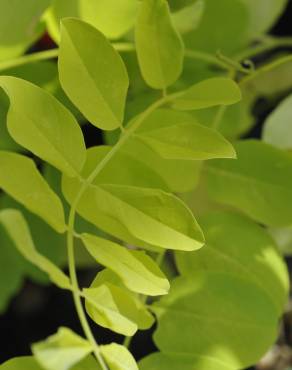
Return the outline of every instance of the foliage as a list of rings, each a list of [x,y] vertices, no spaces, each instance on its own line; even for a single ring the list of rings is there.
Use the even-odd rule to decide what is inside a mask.
[[[285,78],[292,59],[288,53],[259,67],[251,59],[279,46],[292,46],[291,40],[274,39],[265,35],[285,8],[286,0],[253,1],[245,0],[131,0],[113,1],[65,0],[39,1],[2,0],[0,7],[0,188],[1,266],[0,309],[4,310],[11,296],[19,289],[24,275],[43,282],[48,278],[61,289],[71,291],[85,338],[65,327],[45,340],[32,345],[32,356],[12,359],[0,366],[0,370],[137,370],[139,366],[128,348],[134,334],[157,323],[153,338],[158,350],[140,361],[139,368],[143,370],[239,370],[254,364],[276,339],[279,322],[286,304],[289,288],[287,269],[278,248],[291,243],[291,225],[292,167],[290,127],[291,95],[284,99],[265,121],[262,141],[241,139],[253,124],[252,109],[260,94],[268,99],[286,96],[292,86]],[[76,255],[77,248],[86,250],[92,258],[87,263],[100,268],[90,287],[80,288],[75,271],[81,262]],[[97,324],[126,337],[124,343],[98,344],[91,331],[87,315]],[[81,127],[85,121],[104,131],[106,145],[86,148]],[[58,49],[22,55],[45,30],[45,22],[49,33],[58,45]],[[45,60],[58,56],[58,71],[55,63]],[[178,271],[171,271],[172,255]],[[16,7],[18,19],[11,21]],[[62,269],[69,266],[69,277]],[[290,240],[282,243],[287,234]]]

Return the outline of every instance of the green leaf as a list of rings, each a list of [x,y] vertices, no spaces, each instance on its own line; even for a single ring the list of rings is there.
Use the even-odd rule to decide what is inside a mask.
[[[187,49],[192,49],[196,51],[203,51],[215,54],[219,50],[224,54],[230,56],[236,52],[240,51],[243,47],[247,46],[249,41],[248,34],[250,23],[250,15],[246,7],[241,0],[222,0],[218,1],[210,0],[204,0],[204,11],[199,26],[192,31],[185,35],[184,40]],[[194,64],[198,61],[191,61]]]
[[[119,55],[107,40],[102,33],[90,25],[79,20],[67,18],[62,20],[61,33],[61,40],[59,56],[59,72],[61,84],[66,93],[71,100],[91,123],[96,126],[105,130],[111,130],[121,126],[123,120],[125,103],[129,82],[127,72],[124,63]]]
[[[60,33],[59,26],[61,18],[72,17],[78,18],[90,24],[102,32],[107,37],[111,39],[118,39],[130,30],[134,25],[138,4],[137,0],[122,0],[118,1],[112,0],[86,1],[88,0],[53,0],[49,13],[46,16],[49,32],[55,42],[59,43],[60,39]]]
[[[54,166],[69,176],[75,176],[79,173],[83,166],[85,158],[85,146],[81,130],[73,115],[60,103],[52,96],[40,88],[24,80],[13,77],[5,76],[0,76],[0,85],[9,97],[10,101],[10,106],[7,118],[8,131],[15,141]]]
[[[127,336],[133,336],[137,332],[138,328],[135,322],[126,316],[126,312],[120,311],[119,302],[120,297],[113,292],[110,286],[104,284],[94,288],[83,289],[83,295],[86,301],[86,311],[93,321],[99,325],[109,329],[120,334]]]
[[[52,281],[57,285],[62,288],[67,289],[71,289],[71,285],[68,277],[56,266],[48,259],[39,253],[36,249],[33,241],[26,221],[22,215],[18,210],[10,209],[0,210],[0,222],[5,228],[8,234],[15,244],[16,247],[21,254],[28,260],[32,263],[36,265],[42,270],[47,273]]]
[[[275,24],[277,20],[283,12],[288,3],[288,0],[260,0],[256,1],[250,0],[241,0],[245,5],[250,13],[249,32],[251,38],[257,37],[265,33]]]
[[[116,343],[110,343],[112,344],[104,345],[100,346],[100,350],[110,370],[139,370],[135,360],[134,358],[127,348],[123,346]]]
[[[181,274],[190,276],[197,270],[224,272],[248,279],[259,288],[268,295],[281,315],[288,299],[289,285],[289,280],[286,266],[283,259],[280,255],[274,242],[266,230],[256,224],[245,217],[235,213],[219,212],[213,212],[203,216],[200,220],[206,239],[206,245],[199,251],[192,253],[185,253],[181,252],[176,254],[176,260]]]
[[[45,31],[44,27],[40,23],[40,19],[42,14],[49,5],[51,0],[27,0],[24,2],[21,0],[2,0],[0,3],[0,60],[12,58],[21,54]]]
[[[173,14],[172,15],[172,20],[176,29],[182,34],[188,33],[192,30],[197,28],[200,22],[203,15],[204,9],[204,4],[205,4],[203,0],[198,0],[196,1],[192,1],[191,4],[190,4],[183,8]]]
[[[269,228],[268,231],[269,233],[275,241],[278,247],[282,254],[286,256],[290,256],[292,253],[292,227],[290,226],[291,227],[279,228]]]
[[[241,92],[238,86],[232,79],[221,77],[215,77],[208,79],[204,80],[194,85],[183,92],[174,100],[173,105],[174,108],[180,110],[193,110],[207,108],[214,106],[223,105],[231,105],[236,103],[241,100]]]
[[[54,228],[58,232],[63,233],[66,229],[63,207],[61,201],[49,186],[40,174],[32,160],[22,155],[10,152],[0,151],[0,188],[14,198],[32,212],[38,215]]]
[[[226,273],[193,272],[192,276],[178,278],[173,281],[170,293],[159,302],[153,306],[158,318],[158,327],[154,335],[155,343],[162,353],[146,357],[140,365],[140,370],[165,370],[174,369],[189,370],[193,369],[208,370],[234,370],[246,368],[257,362],[273,343],[276,338],[278,330],[278,312],[267,295],[252,282]]]
[[[157,172],[167,185],[172,192],[187,192],[193,189],[197,185],[199,178],[201,166],[201,162],[197,161],[173,160],[165,159],[159,156],[145,144],[135,136],[132,136],[124,146],[122,150],[127,152],[129,154],[135,153],[139,160]],[[150,114],[144,121],[142,126],[139,127],[136,132],[138,134],[144,130],[150,130],[156,128],[158,124],[162,126],[173,125],[181,121],[189,121],[193,119],[189,114],[181,111],[176,111],[168,109],[158,109]]]
[[[94,185],[103,184],[132,185],[132,186],[152,188],[160,188],[164,190],[170,190],[158,173],[154,172],[151,167],[140,161],[139,157],[136,159],[136,153],[127,153],[119,151],[108,163],[102,170],[93,182]],[[113,148],[109,146],[104,146],[100,146],[92,147],[87,150],[87,159],[81,174],[83,178],[87,178],[93,171],[96,167],[110,151]]]
[[[130,291],[125,286],[119,276],[109,269],[107,268],[99,272],[90,287],[99,287],[100,285],[104,285],[108,286],[111,291],[111,293],[118,305],[120,312],[124,312],[124,315],[130,318],[134,322],[135,322],[140,330],[145,330],[150,328],[153,324],[155,320],[152,314],[150,313],[141,300],[139,295]]]
[[[166,159],[199,160],[205,160],[215,158],[235,158],[236,154],[231,144],[220,134],[216,130],[210,129],[202,125],[198,124],[194,118],[178,121],[174,125],[166,122],[166,117],[163,117],[163,109],[157,116],[156,126],[151,128],[144,126],[135,136],[141,140],[162,157]]]
[[[194,250],[202,247],[204,243],[204,238],[200,228],[193,215],[180,199],[173,195],[159,190],[117,185],[104,184],[97,186],[90,186],[81,199],[77,208],[77,212],[83,217],[106,232],[130,243],[144,246],[146,242],[151,245],[167,249]],[[63,192],[69,203],[74,199],[81,185],[63,179]]]
[[[45,370],[68,370],[87,356],[92,352],[92,347],[87,340],[82,338],[67,328],[63,327],[58,330],[57,333],[49,337],[44,341],[32,345],[32,351],[36,359]]]
[[[246,140],[237,143],[235,147],[238,157],[237,161],[217,160],[208,162],[207,170],[208,174],[208,191],[211,197],[218,202],[227,204],[236,207],[244,212],[255,220],[270,226],[286,226],[291,225],[292,219],[292,211],[289,200],[292,198],[292,159],[290,154],[284,152],[265,143],[254,140]]]
[[[172,11],[176,12],[183,9],[184,8],[186,8],[192,5],[197,2],[199,2],[199,0],[168,0],[169,5],[171,10]]]
[[[290,150],[292,149],[292,144],[291,131],[292,127],[291,118],[292,110],[291,106],[292,102],[292,93],[279,104],[273,112],[269,115],[264,124],[263,135],[263,140],[267,143],[271,144],[281,149]]]
[[[140,67],[143,77],[148,85],[156,89],[162,89],[167,87],[175,82],[181,74],[183,66],[184,47],[181,39],[178,33],[172,25],[168,4],[166,0],[144,0],[141,5],[140,12],[138,16],[135,31],[135,37],[137,54]]]
[[[31,356],[32,357],[20,357],[11,359],[4,363],[5,364],[0,365],[0,370],[43,370],[44,368],[39,365],[35,358]],[[100,366],[98,364],[94,358],[90,356],[88,356],[83,360],[77,364],[78,365],[72,367],[71,370],[101,370]]]
[[[104,239],[88,234],[82,234],[81,237],[88,251],[99,263],[115,272],[121,279],[128,289],[138,293],[154,296],[158,295],[167,294],[169,287],[169,282],[152,259],[143,252],[130,250],[108,240]]]

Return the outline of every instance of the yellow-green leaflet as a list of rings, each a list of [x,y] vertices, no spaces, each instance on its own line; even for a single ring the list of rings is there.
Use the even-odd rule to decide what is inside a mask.
[[[145,252],[128,250],[128,249],[108,240],[87,234],[82,234],[81,238],[90,254],[102,265],[107,267],[115,272],[121,279],[128,289],[138,293],[153,296],[167,294],[169,287],[169,282],[157,265]]]
[[[0,85],[9,97],[10,103],[7,120],[8,131],[15,141],[41,158],[54,166],[69,176],[76,176],[82,169],[85,159],[85,146],[83,136],[78,123],[70,111],[65,108],[57,99],[44,90],[33,84],[24,80],[18,78],[6,76],[0,76]]]
[[[28,226],[25,220],[20,211],[12,209],[5,209],[0,212],[0,223],[4,226],[10,237],[13,241],[15,245],[18,250],[25,258],[45,272],[47,273],[52,281],[53,282],[60,287],[66,289],[71,289],[71,285],[68,277],[56,266],[47,258],[39,253],[36,249]]]
[[[32,345],[32,351],[36,359],[45,370],[68,370],[87,356],[92,352],[92,347],[87,340],[82,338],[67,328],[61,327],[56,334],[49,337],[44,341]]]
[[[183,65],[184,48],[182,40],[179,34],[173,26],[170,15],[168,4],[166,0],[144,0],[141,5],[140,12],[138,16],[135,31],[135,41],[138,59],[141,72],[147,84],[156,89],[162,89],[167,87],[175,82],[181,74]]]
[[[0,151],[0,188],[2,189],[31,211],[39,216],[50,225],[58,232],[63,233],[66,229],[63,206],[60,200],[40,174],[33,160],[22,155],[10,152]]]
[[[112,343],[108,345],[104,345],[100,347],[101,352],[105,360],[108,365],[110,370],[139,370],[136,362],[134,358],[127,348],[123,346],[116,343]]]
[[[64,90],[70,99],[92,124],[104,130],[112,130],[122,125],[123,120],[125,103],[129,82],[127,71],[122,59],[102,33],[89,24],[74,18],[64,18],[61,24],[61,39],[59,57],[59,75],[61,84]]]
[[[212,107],[212,106],[225,105],[231,105],[236,103],[240,101],[242,97],[241,92],[238,86],[232,79],[221,77],[216,77],[204,80],[192,86],[183,92],[174,100],[173,105],[174,108],[180,110],[194,110]]]

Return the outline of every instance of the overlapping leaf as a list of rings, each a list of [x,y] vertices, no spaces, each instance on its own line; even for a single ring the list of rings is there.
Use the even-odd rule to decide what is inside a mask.
[[[49,186],[40,174],[32,160],[22,155],[10,152],[0,151],[0,188],[2,189],[31,211],[42,218],[58,232],[63,233],[66,229],[63,207],[61,201]]]
[[[129,82],[127,72],[124,64],[121,58],[102,33],[89,24],[73,18],[67,18],[62,21],[61,34],[61,40],[59,58],[59,73],[61,85],[68,96],[90,122],[96,126],[105,130],[111,130],[121,126],[123,120],[125,103]]]
[[[24,80],[13,77],[5,76],[0,76],[0,85],[5,91],[9,97],[10,101],[10,106],[7,117],[7,121],[8,131],[15,141],[24,147],[70,176],[75,176],[82,169],[85,158],[85,146],[81,130],[73,115],[60,103],[52,96],[38,87]]]
[[[182,71],[183,63],[184,49],[182,41],[178,33],[172,24],[168,4],[166,0],[146,0],[142,2],[140,12],[138,16],[135,31],[135,37],[137,54],[141,71],[146,83],[152,87],[158,89],[162,89],[174,83],[178,78]]]
[[[101,346],[100,349],[103,356],[110,370],[138,370],[138,367],[134,358],[127,348],[123,346],[116,343],[112,343],[110,344]]]
[[[219,202],[231,205],[243,211],[254,219],[264,224],[272,226],[286,226],[291,225],[292,219],[292,210],[290,206],[290,200],[292,196],[292,159],[290,155],[270,145],[254,140],[247,140],[237,143],[235,147],[238,157],[237,161],[217,160],[208,163],[208,188],[210,196]]]
[[[169,285],[168,281],[154,261],[142,251],[133,251],[107,240],[88,234],[82,234],[82,239],[89,253],[102,265],[107,267],[116,273],[130,290],[147,295],[152,295],[154,296],[168,293]]]
[[[29,261],[37,266],[42,270],[47,273],[52,281],[57,285],[62,288],[67,289],[71,289],[71,285],[68,277],[56,266],[48,259],[39,253],[36,249],[33,241],[27,224],[24,218],[21,213],[17,210],[9,209],[4,210],[0,211],[0,222],[5,228],[8,234],[13,241],[16,247],[21,254]]]

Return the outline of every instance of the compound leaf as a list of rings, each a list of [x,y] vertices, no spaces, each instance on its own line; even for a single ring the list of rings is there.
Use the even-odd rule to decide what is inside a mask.
[[[69,176],[75,176],[79,173],[83,166],[85,158],[85,146],[83,136],[80,128],[74,117],[58,100],[48,93],[37,86],[29,82],[15,77],[0,76],[0,85],[9,97],[10,101],[10,106],[7,117],[7,121],[8,131],[15,141],[54,166]]]
[[[169,287],[169,282],[154,261],[142,251],[133,251],[128,249],[108,240],[104,239],[88,234],[82,234],[82,239],[88,251],[99,263],[115,272],[121,279],[128,289],[138,293],[153,296],[167,294]]]
[[[64,217],[64,212],[62,204],[59,198],[51,189],[47,183],[40,174],[32,160],[22,155],[10,152],[0,151],[0,188],[18,201],[31,211],[39,216],[52,226],[56,231],[61,233],[65,232],[66,228]]]
[[[236,103],[241,100],[241,92],[238,86],[232,79],[221,77],[215,77],[208,79],[204,80],[192,86],[182,93],[174,100],[173,105],[174,108],[180,110],[193,110],[207,108],[214,106],[223,105],[231,105]]]
[[[140,12],[138,16],[135,30],[136,50],[141,71],[144,79],[152,87],[158,89],[162,89],[174,83],[182,73],[184,49],[182,41],[178,33],[172,25],[168,4],[166,0],[146,0],[142,2]]]
[[[33,242],[29,228],[25,220],[20,211],[12,209],[5,209],[0,212],[0,222],[5,228],[8,234],[15,244],[16,247],[21,254],[29,261],[37,266],[42,270],[47,273],[52,281],[57,285],[62,288],[67,289],[71,289],[71,285],[68,277],[56,266],[47,258],[39,253],[36,249]]]
[[[129,82],[126,68],[120,56],[111,45],[104,35],[92,26],[82,21],[72,18],[62,19],[61,28],[61,38],[59,58],[59,73],[61,85],[68,96],[90,122],[94,125],[105,130],[112,130],[120,126],[123,120],[125,103]]]

